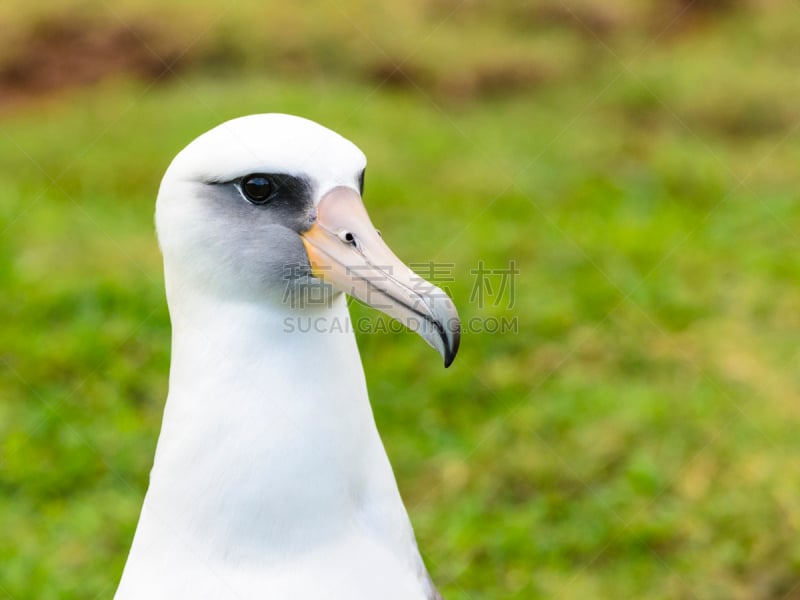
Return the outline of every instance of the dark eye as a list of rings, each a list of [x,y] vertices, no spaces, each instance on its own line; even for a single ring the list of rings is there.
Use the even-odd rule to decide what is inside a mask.
[[[252,174],[242,178],[241,183],[241,187],[242,191],[249,201],[255,204],[263,204],[267,202],[272,194],[274,189],[273,183],[268,175],[260,174]]]

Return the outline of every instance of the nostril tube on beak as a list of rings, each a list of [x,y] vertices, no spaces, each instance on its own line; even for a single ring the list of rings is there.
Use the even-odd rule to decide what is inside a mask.
[[[340,240],[351,245],[355,245],[355,236],[350,232],[344,230],[339,233]]]

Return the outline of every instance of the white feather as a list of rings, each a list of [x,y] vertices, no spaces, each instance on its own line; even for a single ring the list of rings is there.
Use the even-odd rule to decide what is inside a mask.
[[[193,220],[191,194],[198,181],[231,179],[250,172],[306,173],[314,180],[320,194],[333,185],[351,185],[365,163],[364,154],[344,138],[307,120],[283,115],[260,115],[227,122],[200,137],[177,156],[165,176],[158,201],[157,222],[165,263],[167,292],[173,327],[172,359],[168,397],[149,487],[116,599],[241,598],[310,600],[314,598],[408,600],[432,598],[433,593],[372,414],[359,354],[352,331],[293,332],[285,320],[299,317],[347,319],[345,296],[337,295],[330,306],[292,309],[274,302],[261,301],[238,288],[233,277],[221,288],[206,287],[186,262],[199,261],[211,270],[225,270],[202,240],[208,224]]]

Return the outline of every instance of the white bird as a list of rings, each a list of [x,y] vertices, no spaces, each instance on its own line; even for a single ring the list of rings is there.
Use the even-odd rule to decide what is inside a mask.
[[[173,331],[169,391],[149,485],[130,552],[116,595],[116,599],[334,599],[429,600],[440,598],[426,570],[371,411],[365,379],[346,304],[345,292],[407,324],[439,351],[448,367],[459,348],[459,321],[453,302],[438,288],[418,277],[393,254],[371,223],[361,199],[366,158],[352,142],[311,121],[290,115],[262,114],[231,120],[198,137],[176,156],[162,180],[156,207],[156,226],[164,260],[166,290]]]

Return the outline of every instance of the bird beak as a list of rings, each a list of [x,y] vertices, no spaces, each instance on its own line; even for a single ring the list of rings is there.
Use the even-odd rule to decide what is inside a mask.
[[[445,368],[451,364],[457,352],[460,339],[460,321],[454,304],[447,294],[415,273],[393,254],[371,222],[359,194],[348,187],[336,187],[324,195],[317,206],[317,218],[312,227],[301,235],[310,261],[313,275],[365,303],[387,314],[417,333],[443,356]]]

